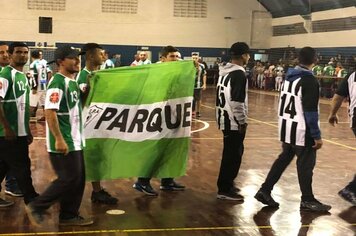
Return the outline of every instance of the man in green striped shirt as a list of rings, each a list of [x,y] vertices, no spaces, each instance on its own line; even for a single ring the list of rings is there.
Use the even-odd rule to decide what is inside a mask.
[[[81,97],[86,97],[88,94],[88,77],[92,72],[100,69],[100,67],[105,60],[105,58],[103,54],[103,50],[101,46],[95,43],[88,43],[83,46],[80,54],[85,56],[85,67],[81,70],[76,79],[78,83],[81,92],[83,96]],[[93,192],[92,190],[91,198],[92,202],[112,205],[117,203],[118,199],[110,195],[101,185],[100,181],[92,182]]]
[[[0,181],[2,181],[9,170],[11,170],[17,180],[20,189],[24,195],[24,201],[26,205],[33,200],[37,195],[32,184],[31,171],[31,164],[29,156],[28,145],[32,143],[33,139],[29,126],[29,93],[30,89],[28,84],[28,80],[23,72],[23,68],[28,59],[28,54],[29,50],[27,44],[20,42],[16,42],[9,45],[10,65],[3,68],[0,74],[0,162]],[[8,206],[13,204],[0,199],[0,207]]]
[[[79,215],[79,210],[81,203],[85,185],[85,172],[83,154],[84,140],[83,136],[82,109],[79,86],[75,79],[75,75],[79,70],[80,64],[78,51],[68,45],[58,48],[55,52],[55,60],[59,70],[49,82],[45,100],[45,113],[47,125],[46,133],[47,148],[53,168],[57,175],[57,179],[53,181],[43,193],[27,206],[27,211],[31,224],[38,225],[42,223],[45,211],[56,201],[60,201],[59,225],[89,225],[93,223],[93,219],[85,219]]]

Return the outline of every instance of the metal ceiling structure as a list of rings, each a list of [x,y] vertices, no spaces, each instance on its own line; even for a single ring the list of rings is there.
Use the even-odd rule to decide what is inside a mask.
[[[262,5],[271,13],[273,18],[283,17],[287,16],[296,15],[308,15],[313,12],[328,10],[349,7],[356,7],[356,0],[256,0]]]

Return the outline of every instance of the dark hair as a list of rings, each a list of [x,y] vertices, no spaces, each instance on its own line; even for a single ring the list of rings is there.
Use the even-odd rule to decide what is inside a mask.
[[[8,44],[2,41],[0,41],[0,46],[6,45]]]
[[[35,58],[36,59],[40,58],[40,51],[39,50],[35,50],[31,52],[31,57]]]
[[[169,53],[174,52],[178,52],[178,49],[170,45],[169,46],[163,47],[161,51],[161,55],[164,57],[166,57]]]
[[[316,62],[317,56],[315,49],[311,47],[304,47],[300,50],[298,58],[300,64],[305,65],[310,65]]]
[[[9,47],[9,54],[13,54],[15,47],[24,47],[28,48],[27,44],[26,44],[22,42],[14,42],[10,44]]]

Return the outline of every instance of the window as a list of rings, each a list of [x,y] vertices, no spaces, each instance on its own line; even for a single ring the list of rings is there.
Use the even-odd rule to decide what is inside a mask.
[[[174,0],[174,17],[180,17],[199,18],[206,18],[207,16],[207,0]]]

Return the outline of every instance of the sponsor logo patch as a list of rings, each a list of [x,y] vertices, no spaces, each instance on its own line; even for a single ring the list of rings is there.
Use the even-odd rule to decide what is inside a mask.
[[[50,102],[53,103],[58,103],[59,101],[59,93],[57,92],[53,92],[50,96]]]

